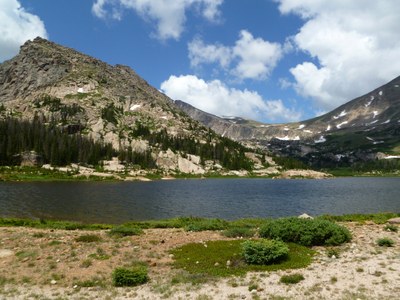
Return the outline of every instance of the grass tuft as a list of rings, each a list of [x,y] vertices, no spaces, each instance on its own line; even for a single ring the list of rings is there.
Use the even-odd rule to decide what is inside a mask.
[[[134,226],[121,225],[113,228],[109,231],[109,234],[113,236],[120,237],[129,236],[140,235],[144,232],[143,231],[141,228]]]
[[[76,242],[82,242],[86,243],[99,242],[102,240],[100,236],[92,234],[85,234],[87,235],[82,235],[76,238],[75,239]]]
[[[383,238],[381,238],[377,240],[377,242],[378,246],[385,247],[393,247],[394,245],[394,241],[392,239],[385,237]]]
[[[296,284],[305,279],[303,275],[298,273],[294,274],[288,275],[284,275],[280,278],[280,282],[286,284]]]

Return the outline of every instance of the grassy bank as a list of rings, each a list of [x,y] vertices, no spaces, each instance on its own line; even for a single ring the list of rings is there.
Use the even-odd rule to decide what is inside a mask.
[[[128,179],[132,181],[132,177],[127,172],[115,173],[100,171],[105,176],[83,175],[79,175],[78,172],[64,172],[56,170],[50,170],[37,167],[2,166],[0,169],[0,181],[17,182],[40,182],[63,181],[119,181]],[[385,172],[381,171],[365,172],[358,172],[354,171],[349,168],[342,168],[338,169],[320,170],[324,172],[331,174],[335,177],[396,177],[400,176],[400,172]],[[275,178],[277,174],[273,174],[268,176],[260,176],[250,173],[246,176],[230,175],[222,175],[219,173],[212,172],[200,175],[180,173],[170,176],[171,178],[180,179],[202,179],[206,178],[215,179],[222,178],[226,179],[233,178],[253,178],[268,179]],[[144,177],[151,180],[161,180],[164,176],[158,172],[150,172]]]
[[[0,181],[6,181],[17,182],[21,181],[26,182],[40,182],[63,181],[116,181],[117,179],[112,177],[90,176],[77,176],[77,172],[63,172],[55,170],[50,170],[41,168],[33,167],[19,167],[15,166],[11,167],[6,167],[2,166],[4,167],[0,167]]]
[[[251,231],[271,222],[273,219],[252,218],[254,219],[241,219],[230,221],[219,219],[195,217],[179,217],[163,220],[133,221],[122,224],[87,224],[78,222],[54,220],[32,219],[10,218],[0,218],[0,226],[11,227],[26,227],[48,229],[79,230],[98,230],[111,229],[117,227],[124,226],[130,228],[150,229],[161,228],[181,228],[187,231],[203,231],[207,230],[222,231],[233,232],[238,231],[242,233],[247,230]],[[400,213],[396,213],[386,212],[388,213],[364,214],[348,214],[339,216],[329,215],[323,215],[316,218],[335,222],[357,222],[361,224],[370,221],[379,224],[386,223],[388,219],[400,217]]]

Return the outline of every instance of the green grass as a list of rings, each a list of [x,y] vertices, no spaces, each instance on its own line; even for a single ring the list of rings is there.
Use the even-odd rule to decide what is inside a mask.
[[[143,231],[140,227],[134,226],[120,225],[122,226],[119,226],[112,228],[109,232],[110,235],[118,237],[122,237],[129,236],[140,235],[144,232]]]
[[[116,179],[112,177],[106,177],[92,176],[88,177],[84,176],[75,176],[78,172],[60,172],[62,171],[44,169],[39,167],[19,167],[21,166],[1,167],[0,165],[0,181],[12,181],[41,182],[64,181],[115,181]]]
[[[295,274],[285,275],[284,275],[280,278],[280,282],[286,284],[294,284],[298,283],[303,280],[305,279],[303,275],[298,273]]]
[[[0,226],[5,227],[28,227],[46,229],[50,229],[73,230],[100,230],[109,229],[114,227],[113,225],[105,224],[85,224],[77,222],[67,221],[43,220],[22,219],[16,218],[0,218]]]
[[[248,218],[229,221],[218,219],[211,219],[196,217],[179,217],[162,220],[138,221],[127,222],[122,225],[129,227],[137,227],[142,229],[157,228],[181,228],[194,231],[205,230],[220,230],[229,231],[233,233],[239,228],[239,230],[247,231],[245,227],[251,231],[270,223],[273,219],[264,219],[258,218],[250,219]],[[0,218],[0,227],[28,227],[44,229],[79,230],[100,230],[111,229],[121,225],[105,224],[89,224],[71,221],[48,220],[40,219],[4,218]],[[356,222],[363,223],[367,221],[372,221],[378,224],[386,223],[389,218],[400,217],[400,213],[391,213],[364,214],[351,214],[339,216],[325,215],[318,217],[318,219],[323,219],[335,222]]]
[[[382,224],[386,223],[389,219],[393,218],[400,217],[400,213],[381,212],[383,213],[367,214],[349,214],[338,216],[328,215],[324,215],[320,217],[320,218],[331,221],[340,222],[355,222],[364,223],[367,221],[371,221],[377,224]]]
[[[103,239],[100,236],[92,234],[85,234],[87,235],[82,235],[76,238],[75,239],[76,242],[92,243],[93,242],[99,242]]]
[[[287,260],[275,264],[265,265],[250,265],[246,264],[242,255],[242,245],[243,241],[237,240],[233,241],[215,241],[206,243],[207,247],[203,244],[199,243],[191,243],[175,249],[171,252],[174,256],[175,260],[174,265],[175,268],[183,269],[192,274],[204,274],[210,276],[219,276],[221,277],[233,275],[243,275],[249,271],[272,271],[279,270],[303,268],[309,265],[315,252],[309,248],[294,244],[288,244],[289,248],[289,254]],[[230,261],[230,266],[227,268],[227,261]]]
[[[253,237],[255,233],[254,229],[253,229],[246,227],[232,227],[223,231],[222,234],[227,237],[234,238],[241,237],[246,238]]]
[[[386,225],[384,229],[387,231],[392,232],[398,232],[398,226],[391,224],[387,224],[389,225]]]
[[[394,242],[392,239],[385,237],[383,238],[381,238],[376,241],[379,246],[384,247],[393,247],[395,243]]]

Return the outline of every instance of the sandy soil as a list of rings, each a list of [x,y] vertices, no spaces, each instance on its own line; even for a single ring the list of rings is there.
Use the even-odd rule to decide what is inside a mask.
[[[225,238],[218,232],[186,232],[180,229],[148,229],[143,236],[118,239],[110,238],[105,231],[88,232],[80,231],[45,230],[26,228],[12,228],[0,227],[0,299],[187,299],[397,299],[400,294],[400,233],[384,231],[384,225],[345,223],[354,236],[352,242],[337,248],[340,257],[328,257],[326,248],[316,247],[317,253],[312,264],[305,269],[286,271],[250,273],[242,277],[232,277],[196,285],[189,283],[171,284],[171,278],[176,275],[184,277],[183,270],[176,270],[171,267],[173,260],[168,250],[190,242],[199,242]],[[142,260],[149,264],[150,282],[140,287],[128,288],[114,288],[111,284],[111,274],[113,269],[134,260]],[[279,282],[281,275],[300,272],[306,279],[294,285],[286,285]],[[95,243],[82,243],[74,240],[83,234],[94,234],[102,236],[102,241]],[[396,242],[394,247],[378,247],[375,240],[387,236]],[[82,283],[89,280],[97,283],[97,287],[81,287]],[[257,288],[250,291],[251,286]]]

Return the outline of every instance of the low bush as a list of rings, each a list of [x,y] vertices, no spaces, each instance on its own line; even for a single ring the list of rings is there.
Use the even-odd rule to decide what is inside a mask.
[[[227,221],[219,219],[209,219],[190,217],[192,218],[187,218],[187,220],[183,220],[181,221],[186,223],[184,227],[186,231],[196,231],[215,230],[223,230],[227,228],[228,228],[229,224]]]
[[[122,268],[122,267],[114,269],[112,276],[113,281],[113,285],[117,287],[130,286],[135,286],[146,283],[149,280],[147,268],[142,266],[136,266],[138,267],[126,268]]]
[[[281,241],[269,240],[260,240],[252,241],[248,240],[250,241],[246,241],[242,244],[243,250],[243,255],[245,259],[246,263],[251,264],[262,265],[266,265],[277,262],[283,260],[288,257],[289,252],[289,248],[285,243]]]
[[[394,241],[392,239],[388,238],[384,237],[386,238],[381,238],[377,240],[377,244],[382,247],[393,247],[394,245]]]
[[[248,238],[249,237],[253,237],[254,235],[254,230],[250,228],[246,227],[233,227],[223,231],[222,234],[227,237],[233,238],[240,237]]]
[[[329,249],[328,248],[326,252],[327,256],[327,257],[331,258],[336,257],[334,258],[339,258],[340,253],[338,249],[330,248]]]
[[[128,236],[140,235],[144,232],[143,231],[141,228],[134,226],[130,226],[122,225],[120,226],[119,226],[112,228],[109,232],[110,235],[121,237]]]
[[[385,230],[391,232],[398,232],[398,228],[397,226],[392,224],[389,224],[385,226]]]
[[[264,238],[275,239],[279,239],[285,242],[294,242],[305,246],[326,245],[339,245],[351,240],[351,235],[347,228],[326,220],[318,219],[302,219],[294,217],[290,218],[286,218],[274,220],[265,225],[260,228],[260,236]]]
[[[367,221],[372,221],[376,223],[377,224],[382,224],[386,223],[389,219],[393,218],[400,217],[400,214],[396,213],[376,213],[374,214],[350,214],[338,216],[326,215],[321,216],[321,218],[326,220],[340,222],[355,222],[364,223]]]
[[[88,234],[86,235],[82,235],[76,238],[75,239],[76,242],[86,242],[84,243],[98,242],[102,240],[100,236],[92,234]]]
[[[284,275],[280,278],[280,282],[286,284],[295,284],[305,279],[303,275],[298,273],[289,275]]]

